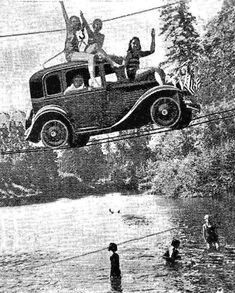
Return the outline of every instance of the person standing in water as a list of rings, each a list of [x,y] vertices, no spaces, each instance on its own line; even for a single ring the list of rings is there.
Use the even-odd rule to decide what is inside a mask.
[[[217,235],[216,226],[211,222],[211,218],[209,215],[205,215],[204,218],[205,222],[203,225],[203,237],[207,247],[207,249],[216,248],[214,249],[219,250],[218,233]]]
[[[108,248],[109,249],[107,250],[112,252],[112,254],[110,257],[111,267],[110,274],[111,288],[117,292],[122,292],[121,279],[121,273],[119,261],[119,255],[116,253],[117,249],[117,245],[114,243],[110,243]]]

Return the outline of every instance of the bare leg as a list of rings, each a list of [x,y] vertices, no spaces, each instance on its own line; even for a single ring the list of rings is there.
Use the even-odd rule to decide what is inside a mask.
[[[103,49],[99,48],[97,51],[97,53],[107,60],[110,65],[115,68],[118,68],[123,66],[124,65],[120,65],[113,61],[110,57]]]
[[[155,69],[151,67],[149,68],[138,69],[136,73],[135,81],[141,81],[154,80],[155,78]]]
[[[71,57],[71,61],[87,61],[88,63],[88,69],[90,76],[92,84],[93,86],[96,82],[95,77],[94,58],[94,55],[86,52],[74,52]]]

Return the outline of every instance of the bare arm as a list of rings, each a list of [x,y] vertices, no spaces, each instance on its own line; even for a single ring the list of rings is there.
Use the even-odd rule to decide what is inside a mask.
[[[61,5],[63,16],[66,23],[67,25],[69,22],[69,18],[64,5],[63,1],[59,1]]]
[[[151,36],[152,40],[151,41],[150,50],[148,51],[140,51],[139,54],[140,57],[145,57],[150,55],[154,53],[155,51],[155,29],[153,28],[151,32]]]
[[[83,27],[85,27],[87,31],[87,33],[89,38],[93,38],[94,36],[94,34],[89,25],[82,12],[81,10],[80,14],[81,20],[82,18],[82,23]]]
[[[131,53],[129,52],[128,51],[127,55],[124,60],[125,64],[125,67],[128,66],[130,58],[131,58]]]
[[[150,49],[151,54],[155,52],[155,29],[153,28],[151,32],[151,37],[152,39]]]
[[[206,228],[204,224],[203,226],[203,237],[206,242]]]
[[[169,257],[171,258],[173,254],[173,247],[171,245],[169,248]]]

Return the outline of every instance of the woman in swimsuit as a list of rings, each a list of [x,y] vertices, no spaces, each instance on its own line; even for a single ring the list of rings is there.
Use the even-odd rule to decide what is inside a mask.
[[[81,23],[80,18],[76,16],[72,16],[69,18],[65,8],[64,5],[63,1],[60,1],[60,2],[62,9],[63,15],[66,25],[66,37],[64,53],[65,51],[65,57],[68,62],[73,61],[87,61],[88,63],[88,68],[91,80],[91,84],[92,86],[97,83],[96,82],[95,77],[94,58],[94,54],[90,54],[89,52],[80,52],[79,47],[80,42],[77,37],[76,33],[80,31],[82,31],[82,27]]]
[[[82,18],[82,24],[84,28],[85,26],[88,36],[88,43],[85,48],[85,52],[92,54],[95,54],[103,58],[108,61],[113,68],[118,68],[122,66],[114,62],[106,52],[102,49],[104,41],[105,35],[100,32],[102,28],[103,24],[101,19],[95,19],[92,25],[93,31],[90,27],[81,10],[80,14],[81,20]]]

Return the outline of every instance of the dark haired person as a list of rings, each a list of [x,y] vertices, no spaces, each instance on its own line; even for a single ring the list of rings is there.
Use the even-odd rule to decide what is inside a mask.
[[[128,77],[130,81],[134,81],[136,77],[140,72],[139,71],[140,58],[148,56],[154,53],[155,51],[155,29],[153,28],[151,32],[151,41],[150,50],[148,51],[142,51],[140,40],[138,37],[133,37],[129,42],[129,44],[125,61],[126,72]]]
[[[113,254],[110,256],[111,268],[110,274],[110,278],[114,277],[118,277],[121,278],[121,273],[119,263],[119,255],[116,253],[117,249],[117,245],[114,243],[110,243],[108,249],[108,251],[112,251]]]
[[[181,257],[180,257],[178,249],[180,245],[180,241],[176,239],[173,239],[171,245],[168,249],[163,256],[163,257],[166,261],[168,263],[174,263],[177,259],[181,259]]]
[[[110,275],[111,288],[116,292],[122,292],[121,279],[121,273],[119,261],[119,255],[116,253],[117,249],[117,245],[114,243],[110,243],[108,249],[108,250],[112,252],[112,254],[110,257],[111,266]]]

